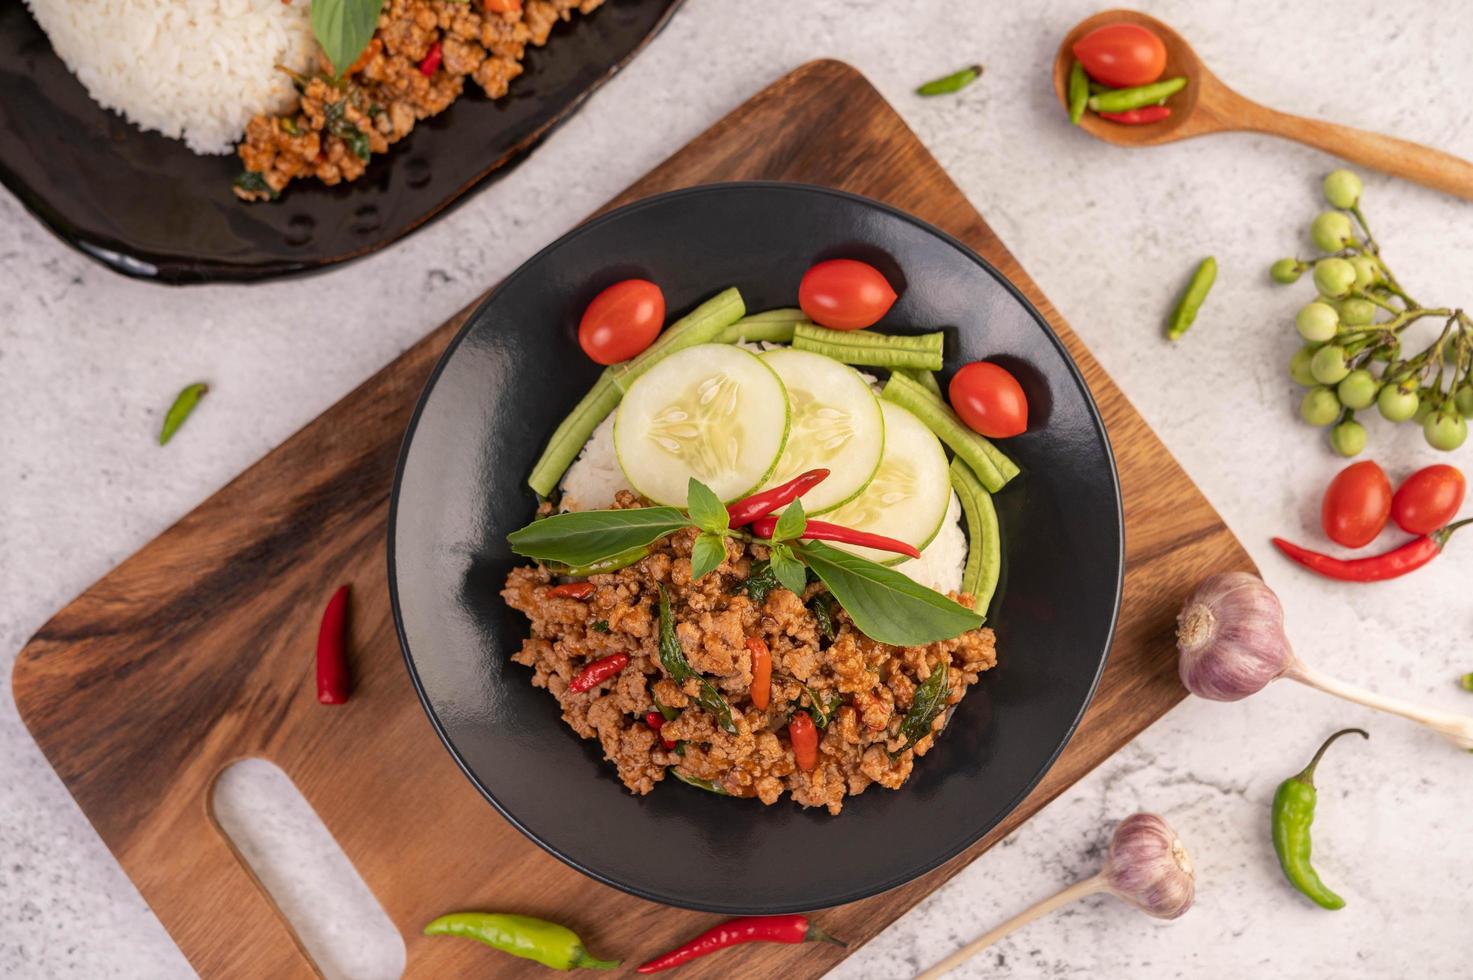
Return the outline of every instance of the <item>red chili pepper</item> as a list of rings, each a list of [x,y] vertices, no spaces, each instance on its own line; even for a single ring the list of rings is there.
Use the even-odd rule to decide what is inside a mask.
[[[886,536],[844,527],[823,521],[808,520],[800,537],[804,539],[831,541],[852,544],[905,555],[912,558],[919,558],[920,552],[910,544]],[[777,516],[766,516],[753,521],[751,526],[753,534],[760,538],[770,538],[776,527]]]
[[[1280,538],[1273,538],[1272,543],[1289,558],[1325,577],[1343,581],[1366,582],[1381,581],[1401,576],[1422,567],[1438,555],[1454,532],[1461,527],[1473,522],[1473,517],[1446,526],[1427,535],[1421,535],[1388,552],[1354,559],[1342,559],[1309,550]]]
[[[845,947],[845,943],[825,933],[810,921],[806,915],[793,914],[774,916],[750,916],[731,919],[707,931],[684,945],[638,967],[637,972],[643,974],[658,972],[678,966],[721,949],[754,941],[794,944],[809,941],[822,941]]]
[[[594,594],[596,587],[591,583],[586,581],[567,583],[555,586],[548,590],[547,596],[551,598],[562,598],[585,599]]]
[[[319,703],[333,705],[346,703],[351,687],[346,654],[347,624],[346,620],[349,586],[344,584],[334,592],[324,612],[320,625],[316,656],[316,677]]]
[[[427,77],[432,76],[441,64],[443,56],[443,50],[441,42],[437,41],[432,44],[423,60],[419,63],[418,68],[421,74]]]
[[[624,653],[617,653],[599,659],[589,664],[574,677],[569,686],[568,690],[573,693],[582,693],[619,674],[629,663],[629,656]]]
[[[1101,118],[1117,123],[1129,125],[1137,125],[1153,123],[1166,119],[1171,115],[1171,107],[1163,105],[1150,105],[1121,112],[1098,112]]]
[[[652,710],[647,712],[643,719],[646,725],[653,731],[658,733],[665,722],[663,715],[657,710]],[[662,738],[663,747],[667,750],[673,750],[676,746],[676,742],[672,740]]]
[[[828,469],[820,468],[805,472],[778,486],[747,497],[728,505],[729,525],[734,528],[746,525],[785,506],[823,481],[831,473]]]
[[[770,649],[761,637],[748,637],[745,642],[751,658],[752,679],[749,690],[749,696],[754,707],[760,710],[766,710],[770,701],[772,665]]]
[[[818,759],[818,736],[817,729],[810,715],[805,711],[798,711],[792,717],[788,726],[788,732],[797,766],[802,772],[810,772],[816,767]]]

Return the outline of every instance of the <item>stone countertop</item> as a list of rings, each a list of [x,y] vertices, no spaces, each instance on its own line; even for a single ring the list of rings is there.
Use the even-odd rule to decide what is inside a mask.
[[[1272,288],[1265,275],[1270,260],[1304,249],[1328,156],[1267,137],[1229,134],[1140,152],[1106,146],[1069,127],[1053,101],[1047,71],[1059,35],[1102,5],[1073,0],[1018,3],[691,1],[656,42],[520,168],[443,219],[387,251],[321,276],[257,287],[158,288],[113,275],[62,245],[0,191],[0,685],[8,689],[10,657],[53,611],[522,261],[774,77],[816,56],[852,62],[895,104],[1241,537],[1284,602],[1298,651],[1308,660],[1345,678],[1447,709],[1473,709],[1452,678],[1473,668],[1473,542],[1455,546],[1429,571],[1375,587],[1344,587],[1301,574],[1269,549],[1272,533],[1318,541],[1318,492],[1342,463],[1294,416],[1297,397],[1283,367],[1296,344],[1290,317],[1311,287]],[[1393,976],[1415,961],[1422,976],[1467,976],[1466,917],[1473,890],[1471,761],[1420,729],[1284,683],[1235,706],[1188,700],[840,967],[836,978],[904,976],[1095,867],[1112,822],[1140,808],[1164,813],[1190,846],[1199,870],[1198,906],[1179,922],[1158,924],[1107,898],[1091,899],[1026,928],[955,974],[974,977],[1135,976]],[[1460,94],[1473,84],[1473,22],[1446,4],[1343,0],[1331,15],[1311,4],[1161,2],[1152,11],[1179,29],[1219,75],[1249,96],[1291,111],[1362,125],[1473,157],[1473,110]],[[6,696],[0,713],[0,976],[69,978],[188,977],[189,968],[31,742]],[[1466,302],[1473,228],[1468,205],[1398,181],[1367,175],[1366,210],[1408,289],[1442,303]],[[1309,905],[1281,881],[1265,829],[1275,783],[1299,768],[1327,731],[1353,724],[1371,728],[1371,742],[1340,745],[1322,768],[1316,863],[1349,904],[1333,916]],[[1211,252],[1219,261],[1218,283],[1191,333],[1174,347],[1159,339],[1161,321],[1197,259]],[[1414,432],[1371,423],[1371,453],[1395,478],[1438,458]],[[162,410],[184,381],[211,379],[211,398],[164,453],[152,444]],[[924,100],[909,94],[916,83],[978,60],[985,78],[956,97]]]

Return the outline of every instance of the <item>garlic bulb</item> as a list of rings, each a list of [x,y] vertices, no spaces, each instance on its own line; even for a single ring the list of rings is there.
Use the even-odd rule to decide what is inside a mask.
[[[1184,845],[1164,819],[1152,813],[1138,813],[1121,822],[1113,835],[1106,864],[1101,873],[1112,893],[1122,900],[1155,917],[1172,920],[1185,913],[1193,904],[1195,889],[1194,869]]]
[[[1185,687],[1193,694],[1215,701],[1233,701],[1252,695],[1285,673],[1295,658],[1285,633],[1283,609],[1276,595],[1258,577],[1242,571],[1215,574],[1201,583],[1183,607],[1178,619],[1179,674]]]

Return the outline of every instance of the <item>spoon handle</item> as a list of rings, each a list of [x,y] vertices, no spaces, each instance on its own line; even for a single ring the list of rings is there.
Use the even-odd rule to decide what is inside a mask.
[[[1306,144],[1356,164],[1400,177],[1473,202],[1473,163],[1458,157],[1420,144],[1350,127],[1280,112],[1251,102],[1252,110],[1243,113],[1238,127],[1251,131],[1277,135]]]

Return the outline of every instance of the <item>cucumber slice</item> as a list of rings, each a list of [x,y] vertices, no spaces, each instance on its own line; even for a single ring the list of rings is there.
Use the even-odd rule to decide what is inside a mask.
[[[936,535],[944,522],[952,492],[948,461],[941,443],[929,428],[912,413],[890,402],[880,401],[885,423],[885,447],[877,472],[861,496],[826,515],[824,519],[848,527],[889,536],[924,549]],[[889,552],[833,542],[832,546],[886,565],[904,560]]]
[[[822,355],[793,349],[779,349],[760,354],[762,361],[775,371],[787,390],[793,415],[786,449],[766,486],[776,486],[814,468],[829,468],[830,476],[803,496],[804,512],[817,515],[857,497],[870,482],[879,467],[885,443],[885,426],[880,404],[870,387],[854,369]]]
[[[624,395],[615,418],[614,445],[620,466],[634,491],[659,504],[686,506],[689,479],[695,477],[727,503],[750,493],[767,481],[784,450],[789,430],[789,400],[781,379],[759,357],[741,348],[722,344],[700,344],[668,355],[639,376]]]

